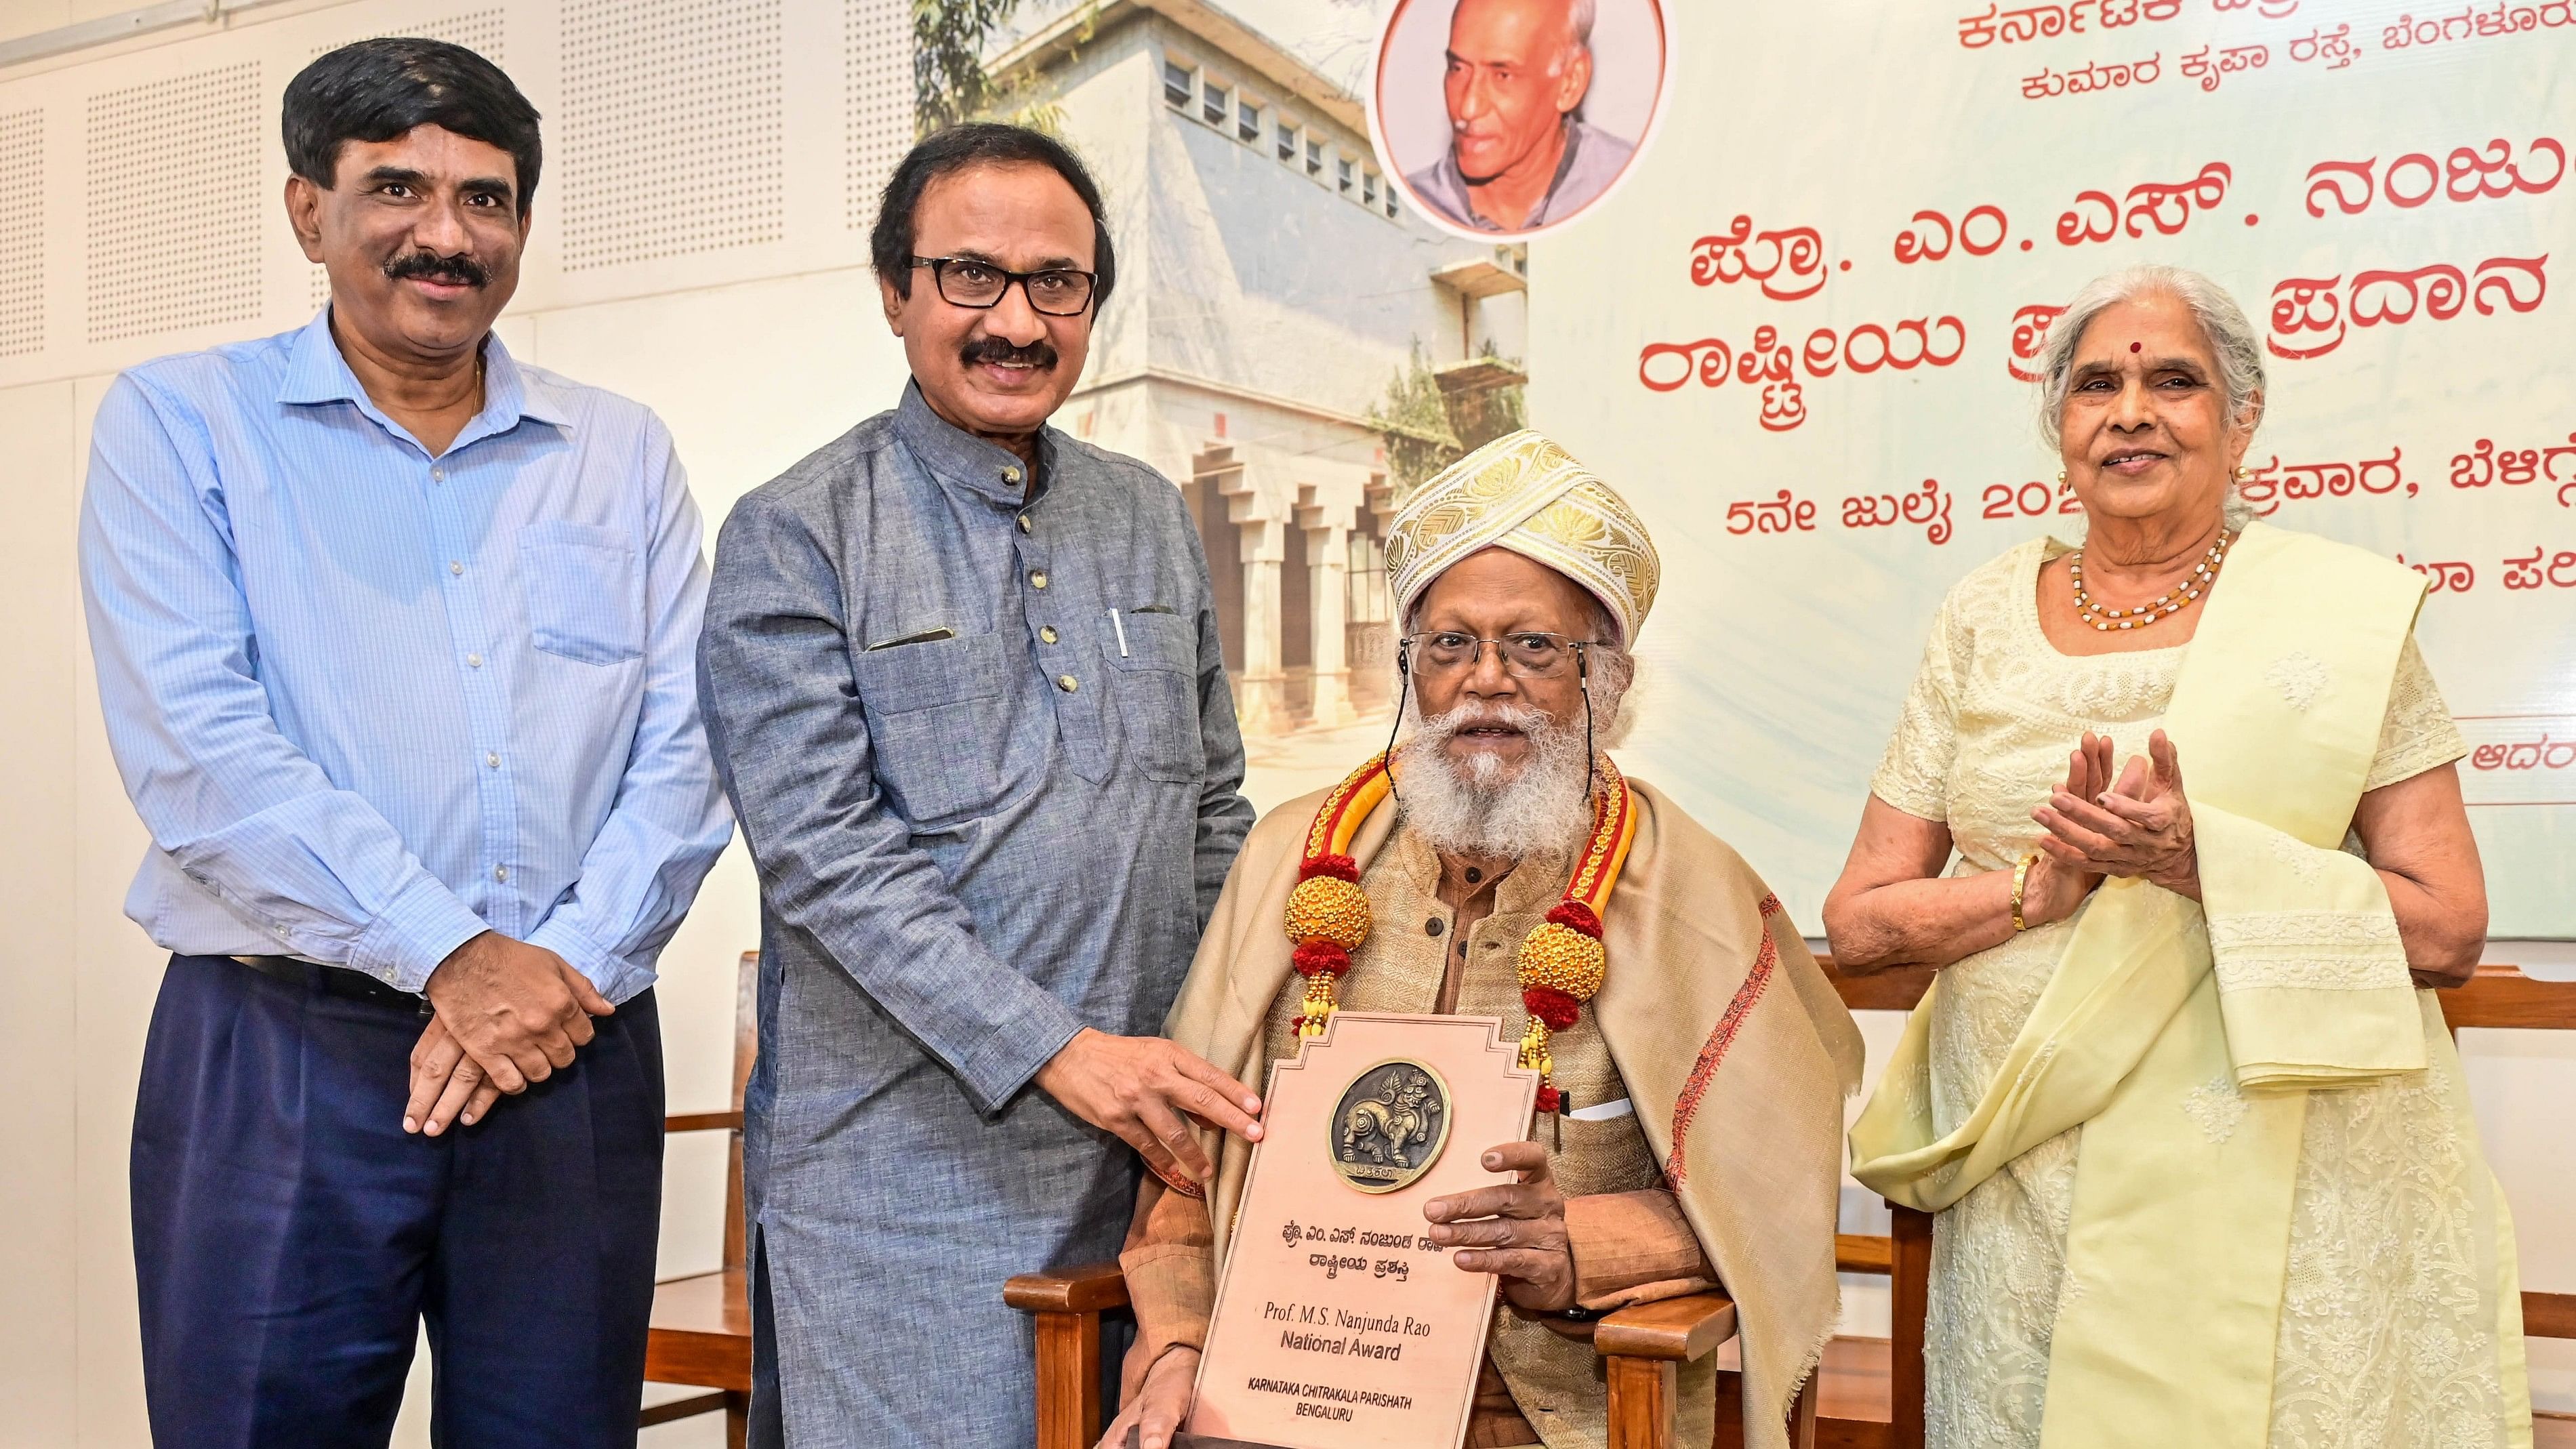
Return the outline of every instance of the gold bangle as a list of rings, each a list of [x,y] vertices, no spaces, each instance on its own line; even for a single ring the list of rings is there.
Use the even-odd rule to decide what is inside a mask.
[[[2010,897],[2010,920],[2016,935],[2030,928],[2024,916],[2025,890],[2029,873],[2040,857],[2035,852],[2020,857],[2014,868]]]

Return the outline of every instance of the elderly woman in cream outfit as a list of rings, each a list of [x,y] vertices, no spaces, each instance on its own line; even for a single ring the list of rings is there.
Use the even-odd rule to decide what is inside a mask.
[[[2263,412],[2262,348],[2237,305],[2203,276],[2151,266],[2097,279],[2056,320],[2044,356],[2042,424],[2087,519],[2082,544],[2033,539],[1970,573],[1944,601],[1824,923],[1844,970],[1922,963],[1943,968],[1852,1138],[1856,1174],[1897,1201],[1937,1212],[1926,1353],[1928,1441],[1936,1446],[2510,1446],[2530,1442],[2510,1225],[2479,1149],[2456,1059],[2428,990],[2464,981],[2481,955],[2488,911],[2454,763],[2466,750],[2411,636],[2422,581],[2376,556],[2251,521],[2231,488]]]

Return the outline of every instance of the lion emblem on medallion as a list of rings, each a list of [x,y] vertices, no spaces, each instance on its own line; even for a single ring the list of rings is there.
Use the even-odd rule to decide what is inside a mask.
[[[1448,1135],[1449,1104],[1446,1086],[1426,1065],[1399,1059],[1375,1065],[1360,1074],[1345,1091],[1332,1120],[1333,1136],[1331,1156],[1335,1169],[1354,1189],[1374,1193],[1394,1191],[1418,1179],[1437,1159]]]

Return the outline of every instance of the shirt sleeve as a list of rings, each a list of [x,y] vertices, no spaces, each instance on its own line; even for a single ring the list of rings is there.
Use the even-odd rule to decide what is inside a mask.
[[[1084,1025],[1066,1005],[994,954],[975,934],[973,919],[878,787],[869,730],[849,660],[846,606],[832,559],[802,519],[757,496],[738,506],[720,532],[698,662],[698,690],[712,752],[760,876],[765,904],[783,923],[810,934],[851,978],[954,1075],[984,1110],[997,1112]]]
[[[1256,811],[1240,792],[1246,760],[1223,658],[1218,620],[1212,603],[1199,611],[1198,688],[1200,722],[1206,770],[1198,811],[1194,857],[1194,880],[1199,927],[1204,928],[1214,909],[1233,862],[1254,819]],[[1211,597],[1202,560],[1202,597]]]
[[[1873,796],[1904,813],[1938,823],[1948,819],[1949,775],[1956,748],[1952,626],[1953,606],[1947,602],[1935,617],[1921,663],[1870,788]]]
[[[659,508],[647,559],[648,634],[644,688],[635,735],[612,807],[585,853],[576,884],[530,935],[530,942],[561,955],[612,1001],[625,1000],[649,985],[654,962],[694,900],[697,890],[731,835],[731,821],[715,776],[699,714],[693,666],[709,577],[701,554],[702,521],[666,434],[655,426],[644,466],[661,472]]]
[[[2364,792],[2394,784],[2462,758],[2470,751],[2412,634],[2404,644],[2396,670],[2374,760],[2364,783]]]
[[[155,844],[195,883],[277,940],[279,951],[361,971],[414,993],[451,951],[487,928],[484,922],[410,853],[393,826],[362,797],[341,789],[278,730],[250,657],[257,630],[239,579],[224,498],[202,422],[125,376],[110,387],[99,408],[82,510],[79,551],[86,611],[109,745],[131,799]]]
[[[1580,1196],[1565,1201],[1565,1224],[1576,1276],[1574,1293],[1579,1307],[1601,1311],[1716,1289],[1719,1279],[1671,1191],[1662,1187],[1631,1192]]]

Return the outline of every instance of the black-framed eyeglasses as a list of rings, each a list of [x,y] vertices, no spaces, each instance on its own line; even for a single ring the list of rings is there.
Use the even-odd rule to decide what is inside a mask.
[[[1096,273],[1068,268],[1052,268],[1029,272],[1011,272],[988,261],[966,257],[911,257],[911,266],[931,269],[938,292],[949,304],[974,309],[994,308],[1014,283],[1020,285],[1032,309],[1047,316],[1073,316],[1083,314],[1093,299]]]
[[[1409,635],[1398,642],[1428,671],[1446,672],[1474,668],[1487,644],[1494,645],[1507,673],[1520,678],[1546,678],[1555,676],[1597,641],[1580,640],[1549,632],[1535,631],[1514,632],[1497,639],[1482,638],[1458,631],[1437,631]]]

